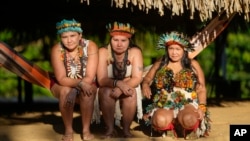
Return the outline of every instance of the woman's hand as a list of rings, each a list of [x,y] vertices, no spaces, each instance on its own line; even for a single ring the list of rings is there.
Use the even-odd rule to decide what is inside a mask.
[[[205,114],[205,113],[207,110],[206,104],[199,104],[198,109],[197,111],[199,115],[199,119],[202,120],[204,118]]]
[[[79,86],[79,87],[83,93],[84,96],[87,96],[85,95],[90,96],[96,92],[97,87],[95,85],[87,84],[89,83],[84,83],[81,81],[78,86]]]
[[[205,113],[203,111],[203,109],[202,111],[199,107],[195,112],[197,112],[199,116],[198,119],[201,120],[205,117]]]
[[[135,94],[135,89],[132,87],[131,87],[124,82],[123,81],[119,81],[116,83],[118,88],[120,88],[120,89],[124,95],[129,96],[131,96]]]
[[[152,95],[150,86],[146,83],[142,83],[142,92],[143,94],[146,98],[151,99],[151,95]]]
[[[110,96],[115,99],[117,99],[122,95],[122,91],[117,87],[115,88],[113,88],[111,93]]]

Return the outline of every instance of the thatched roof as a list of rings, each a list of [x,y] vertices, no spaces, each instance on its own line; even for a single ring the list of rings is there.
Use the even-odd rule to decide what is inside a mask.
[[[173,16],[174,15],[181,16],[184,12],[185,11],[189,11],[190,15],[190,19],[194,19],[195,12],[198,12],[199,18],[200,16],[201,21],[206,21],[210,19],[212,19],[212,13],[217,12],[215,13],[219,13],[224,10],[226,11],[228,15],[235,12],[243,15],[245,20],[249,21],[250,4],[250,0],[111,0],[111,5],[112,7],[121,8],[127,7],[136,6],[141,10],[145,11],[147,13],[151,11],[149,10],[158,10],[159,15],[163,16],[166,11],[166,10],[170,10]],[[88,3],[86,4],[91,4],[91,0],[80,0],[81,2],[85,1]]]

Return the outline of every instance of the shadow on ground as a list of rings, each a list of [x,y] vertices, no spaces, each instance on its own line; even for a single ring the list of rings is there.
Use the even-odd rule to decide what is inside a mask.
[[[46,125],[51,125],[55,133],[62,134],[64,133],[64,128],[62,119],[58,108],[58,104],[57,102],[53,103],[49,102],[50,103],[40,102],[35,102],[35,103],[27,105],[28,104],[6,103],[0,103],[0,126],[7,125],[29,125],[39,123],[48,124]],[[135,119],[134,123],[138,123],[131,129],[135,131],[140,131],[143,135],[150,136],[159,136],[158,134],[153,132],[151,134],[151,130],[150,126],[146,126],[143,120],[139,120]],[[81,134],[82,130],[81,118],[79,110],[79,105],[75,106],[75,110],[73,122],[73,129],[75,130],[76,134]],[[91,131],[96,135],[102,135],[105,131],[105,126],[103,121],[101,117],[101,121],[102,122],[98,123],[93,122],[91,125]],[[117,133],[116,136],[118,137],[122,137],[122,131],[120,127],[116,126],[115,128]]]
[[[45,138],[50,131],[47,129],[51,128],[57,136],[63,134],[64,130],[63,122],[58,109],[58,102],[48,102],[50,103],[42,102],[35,102],[32,104],[26,105],[28,104],[8,103],[0,102],[0,127],[8,128],[15,125],[18,129],[22,127],[33,126],[39,129],[34,130],[44,130]],[[227,113],[229,107],[232,110],[231,106],[235,107],[236,106],[242,107],[241,101],[230,101],[229,104],[225,104],[225,101],[221,102],[221,103],[216,100],[211,100],[211,98],[208,102],[208,106],[215,110],[215,108],[219,110],[217,114],[213,115],[214,119],[213,126],[222,126],[221,124],[226,127],[229,125],[226,125],[238,117],[225,118],[221,118],[218,114],[228,115],[221,112],[221,110]],[[135,119],[131,127],[133,133],[136,133],[136,138],[155,137],[160,137],[161,135],[151,130],[150,126],[146,126],[142,120],[139,121]],[[77,134],[81,134],[82,130],[81,119],[78,106],[76,106],[75,109],[73,124],[73,127],[76,133]],[[105,131],[105,127],[102,118],[100,124],[92,123],[91,127],[91,131],[97,136],[101,136]],[[12,141],[11,139],[7,139],[5,132],[8,133],[8,131],[4,131],[4,132],[0,137],[1,141]],[[121,128],[117,126],[116,129],[118,138],[122,138],[122,133]],[[223,138],[225,137],[215,132],[214,131],[212,136]],[[248,113],[247,109],[245,112],[242,109],[243,114]],[[217,128],[212,128],[213,130],[217,130]],[[229,121],[225,121],[226,118]],[[242,100],[243,102],[247,100]],[[241,112],[237,110],[239,113]],[[37,136],[33,138],[37,138]],[[217,112],[213,111],[215,113]],[[33,125],[39,125],[37,126]]]

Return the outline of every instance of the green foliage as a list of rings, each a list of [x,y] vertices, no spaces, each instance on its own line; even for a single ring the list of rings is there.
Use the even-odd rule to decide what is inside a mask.
[[[156,47],[159,35],[153,32],[149,31],[144,31],[146,32],[139,32],[136,34],[136,38],[135,41],[138,46],[143,50],[144,64],[146,66],[147,66],[153,63],[152,58],[157,58],[165,53],[164,50],[156,50]]]
[[[230,33],[227,38],[228,46],[226,50],[227,58],[227,79],[232,80],[248,80],[250,79],[250,75],[248,74],[250,63],[250,46],[249,42],[250,38],[248,34],[240,33],[236,34],[234,33]]]
[[[214,51],[215,47],[213,43],[208,46],[199,54],[197,56],[195,59],[197,59],[204,72],[204,75],[205,73],[207,77],[209,73],[210,75],[214,69],[214,62],[215,58]]]
[[[24,48],[23,46],[24,50],[22,54],[23,56],[29,60],[42,60],[44,58],[44,54],[40,54],[42,53],[43,46],[43,42],[40,40],[33,42],[29,44],[25,47]]]
[[[143,60],[144,66],[147,66],[152,64],[154,60],[152,59],[155,59],[161,56],[165,53],[165,50],[156,50],[157,40],[158,42],[159,35],[151,31],[147,30],[143,32],[140,32],[136,33],[136,37],[135,41],[138,46],[140,46],[143,52]]]
[[[50,91],[46,89],[36,85],[33,85],[33,91],[35,95],[35,97],[40,96],[53,97],[53,96]]]
[[[3,68],[0,68],[0,90],[1,94],[0,92],[0,97],[4,97],[6,98],[13,97],[18,95],[17,88],[17,78],[16,74],[13,73]]]
[[[0,32],[0,41],[6,41],[12,38],[13,36],[12,32],[8,30],[3,30],[5,31]]]

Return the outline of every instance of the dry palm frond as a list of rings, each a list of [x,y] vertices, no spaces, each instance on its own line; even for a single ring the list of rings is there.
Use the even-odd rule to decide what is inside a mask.
[[[211,19],[214,12],[221,13],[221,11],[225,11],[228,16],[234,13],[244,14],[244,16],[245,20],[249,21],[249,10],[250,0],[198,0],[147,0],[112,0],[112,4],[113,2],[115,3],[117,8],[122,8],[124,4],[127,8],[130,2],[133,6],[138,6],[139,9],[147,12],[147,13],[152,9],[158,9],[158,13],[163,17],[165,9],[168,9],[172,11],[172,15],[176,15],[179,16],[183,14],[185,10],[189,10],[190,14],[190,19],[194,19],[194,13],[198,11],[201,21],[206,21]]]

